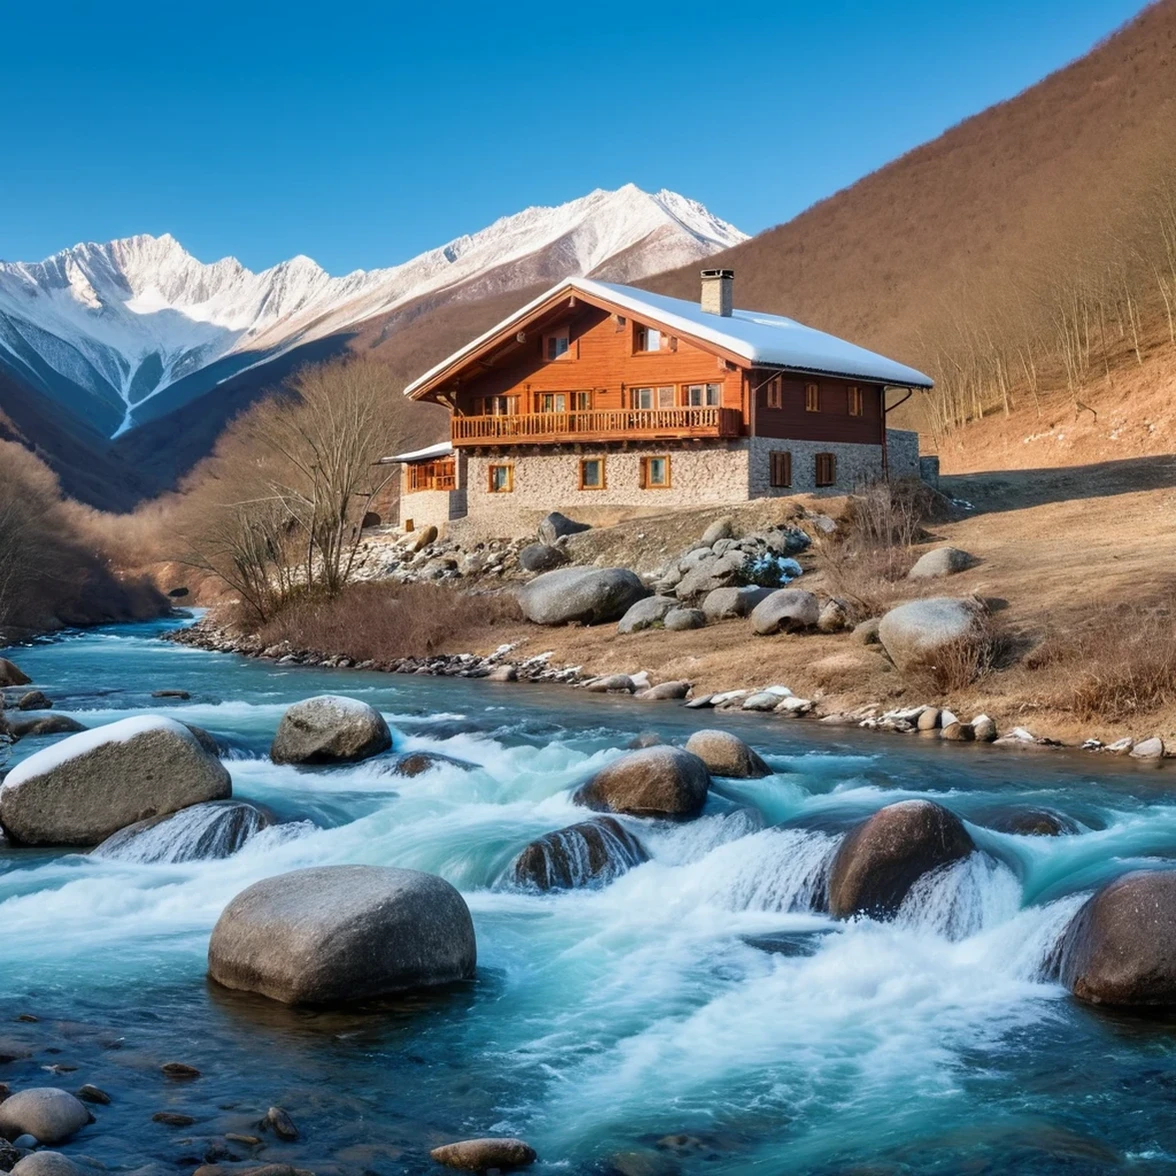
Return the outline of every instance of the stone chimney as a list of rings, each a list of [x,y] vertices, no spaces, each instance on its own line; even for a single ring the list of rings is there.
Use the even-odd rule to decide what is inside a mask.
[[[701,311],[725,317],[730,317],[733,309],[733,291],[734,271],[730,269],[706,269],[701,271]]]

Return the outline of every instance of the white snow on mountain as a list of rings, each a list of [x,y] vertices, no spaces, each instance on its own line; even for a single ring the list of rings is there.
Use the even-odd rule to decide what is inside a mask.
[[[209,387],[237,372],[420,299],[491,295],[534,283],[603,271],[612,280],[627,281],[700,259],[747,238],[698,203],[672,192],[647,193],[630,184],[615,191],[600,190],[558,207],[533,207],[394,267],[332,277],[309,258],[300,256],[255,274],[231,257],[206,265],[193,257],[171,236],[137,236],[102,244],[79,244],[36,264],[0,262],[0,360],[108,432],[125,432],[144,411],[156,416],[167,409],[167,392],[184,379],[206,375]]]

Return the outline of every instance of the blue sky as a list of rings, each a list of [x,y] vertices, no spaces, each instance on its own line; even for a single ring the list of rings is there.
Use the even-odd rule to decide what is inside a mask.
[[[626,182],[681,191],[751,233],[772,226],[982,108],[1014,94],[1082,53],[1137,12],[1140,0],[917,0],[889,5],[862,0],[812,2],[541,5],[525,0],[507,5],[316,3],[65,3],[42,1],[5,5],[4,60],[0,75],[0,259],[36,260],[77,241],[170,231],[203,261],[233,254],[255,270],[303,252],[334,273],[396,263],[531,204],[552,204]]]

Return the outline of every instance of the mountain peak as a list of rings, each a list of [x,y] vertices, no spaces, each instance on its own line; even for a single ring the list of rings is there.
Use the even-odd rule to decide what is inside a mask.
[[[184,398],[205,393],[237,371],[408,305],[437,305],[450,298],[472,299],[606,269],[614,280],[630,281],[695,260],[744,240],[745,235],[695,201],[666,190],[651,194],[630,183],[614,190],[599,189],[562,205],[530,207],[397,266],[333,277],[302,253],[255,274],[231,256],[206,264],[193,257],[171,233],[134,235],[104,243],[82,242],[38,263],[0,262],[0,363],[110,434],[124,431],[143,418],[162,415],[183,401],[168,391],[182,384]]]

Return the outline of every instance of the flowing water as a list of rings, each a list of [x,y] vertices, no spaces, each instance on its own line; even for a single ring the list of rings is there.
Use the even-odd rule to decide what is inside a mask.
[[[176,1170],[219,1156],[286,1161],[324,1173],[430,1172],[429,1145],[500,1131],[524,1136],[541,1152],[540,1170],[561,1173],[1176,1172],[1176,1019],[1114,1015],[1080,1006],[1048,977],[1050,949],[1085,894],[1115,875],[1176,857],[1176,776],[1106,758],[1018,754],[753,717],[719,716],[764,753],[777,774],[759,781],[718,781],[702,818],[682,826],[629,820],[652,858],[599,888],[544,895],[502,887],[499,878],[524,843],[585,818],[568,800],[571,787],[649,727],[676,741],[708,719],[678,707],[527,686],[278,666],[161,643],[162,623],[78,633],[13,654],[62,710],[91,725],[161,708],[212,731],[225,746],[236,794],[277,817],[226,860],[158,861],[20,849],[0,854],[0,1057],[27,1049],[31,1057],[0,1066],[0,1081],[102,1086],[114,1099],[66,1150],[120,1169]],[[442,874],[464,893],[476,922],[480,963],[476,982],[363,1010],[302,1012],[210,987],[204,976],[208,933],[226,902],[254,880],[298,867],[351,862],[400,865]],[[885,804],[910,796],[936,799],[964,817],[981,851],[914,888],[895,922],[835,924],[815,912],[829,856],[847,826]],[[397,750],[428,750],[478,765],[473,772],[446,763],[411,779],[389,773],[387,757],[343,769],[274,767],[265,752],[284,706],[327,690],[374,703],[393,725]],[[984,823],[1019,806],[1047,807],[1072,819],[1078,832],[1057,838],[996,833]],[[224,1144],[225,1132],[251,1135],[269,1104],[283,1105],[302,1130],[296,1143]],[[158,1070],[168,1060],[198,1066],[197,1081],[169,1083]],[[151,1122],[161,1109],[196,1119],[182,1129]],[[152,700],[160,687],[190,690],[188,702]],[[13,763],[48,742],[29,738],[14,748]]]

